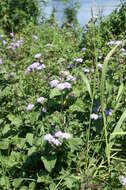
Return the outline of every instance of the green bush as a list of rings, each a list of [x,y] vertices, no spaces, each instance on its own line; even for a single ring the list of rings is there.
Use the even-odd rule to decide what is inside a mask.
[[[26,25],[30,22],[32,21],[36,23],[39,15],[39,4],[38,0],[3,0],[1,1],[0,2],[0,24],[5,30],[9,31],[18,30],[22,28],[22,27]]]

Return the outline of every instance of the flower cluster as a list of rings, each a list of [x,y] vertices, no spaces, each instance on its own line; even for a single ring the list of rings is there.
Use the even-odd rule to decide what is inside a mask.
[[[10,50],[14,51],[18,48],[23,44],[23,39],[21,37],[20,39],[16,41],[15,39],[12,43],[11,41],[11,43],[8,47],[8,49],[12,49]]]
[[[40,71],[46,68],[45,64],[41,64],[38,62],[34,62],[34,63],[27,67],[26,72],[25,72],[27,75],[33,71]]]
[[[2,59],[0,57],[0,65],[4,64],[3,63]]]
[[[99,115],[94,113],[92,114],[91,115],[91,119],[93,120],[97,120],[99,116],[97,116]]]
[[[74,60],[73,61],[77,63],[82,63],[83,61],[83,59],[81,58],[74,58]]]
[[[110,41],[106,44],[109,45],[119,45],[123,42],[119,40],[115,41]]]
[[[125,178],[122,174],[119,178],[123,186],[126,186],[126,176]]]
[[[41,97],[37,98],[37,103],[39,104],[43,104],[45,102],[45,98],[44,97]],[[32,111],[34,107],[34,104],[30,103],[29,103],[26,109],[26,111]],[[41,111],[46,112],[44,107],[44,110]]]
[[[54,135],[48,134],[47,133],[44,137],[44,140],[48,142],[48,143],[56,146],[59,146],[63,143],[59,140],[62,139],[66,139],[67,140],[71,138],[71,135],[68,133],[64,133],[61,131],[56,132]]]

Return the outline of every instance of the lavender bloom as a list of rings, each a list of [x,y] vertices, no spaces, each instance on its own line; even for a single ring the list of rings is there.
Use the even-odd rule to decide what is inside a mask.
[[[51,88],[52,88],[56,87],[59,83],[59,81],[57,80],[52,80],[50,83]]]
[[[28,74],[33,71],[36,70],[37,70],[37,69],[40,65],[40,63],[38,62],[34,62],[34,63],[27,67],[26,72],[24,73]]]
[[[98,118],[98,114],[93,113],[92,115],[91,113],[91,119],[93,120],[97,120]]]
[[[119,45],[123,42],[119,40],[115,41],[111,41],[106,44],[108,45]]]
[[[57,146],[61,145],[61,143],[58,139],[54,138],[51,134],[47,134],[44,136],[44,140],[49,142],[49,143]]]
[[[59,131],[55,133],[55,137],[65,139],[70,139],[71,137],[72,136],[68,133],[64,133],[61,131]]]
[[[31,111],[34,107],[34,104],[30,104],[32,103],[28,104],[26,111],[27,109],[27,111]]]
[[[3,63],[2,59],[0,57],[0,65],[4,64]]]
[[[39,53],[35,55],[35,59],[40,59],[41,55],[41,53]]]
[[[99,70],[102,70],[103,66],[101,63],[97,63],[99,64],[97,66]]]
[[[3,37],[3,35],[0,35],[0,41]]]
[[[44,102],[45,98],[44,97],[40,97],[37,99],[37,103],[42,104]]]
[[[56,87],[58,90],[71,89],[72,87],[70,83],[66,82],[62,83],[61,83],[56,86]]]
[[[102,59],[102,55],[101,55],[97,58]]]
[[[45,69],[43,68],[46,68],[45,64],[43,64],[39,66],[36,68],[38,71]]]
[[[40,59],[40,63],[43,63],[44,62],[43,59]]]
[[[67,69],[71,69],[75,66],[71,63],[70,63],[67,65]]]
[[[106,116],[111,116],[113,112],[113,110],[111,109],[107,110],[105,110]]]
[[[89,73],[91,71],[87,68],[85,68],[84,71],[85,73]]]
[[[44,106],[42,109],[42,112],[46,113],[47,111],[47,110]]]
[[[122,184],[122,185],[126,186],[126,177],[125,177],[121,175],[119,178]]]
[[[86,48],[82,48],[81,52],[82,50],[83,54],[86,50]]]
[[[12,33],[14,32],[10,33],[10,37],[14,38],[12,37],[14,37],[14,33]]]
[[[73,75],[68,75],[66,80],[68,81],[72,81],[72,82],[76,81],[76,77],[71,76]]]
[[[81,58],[74,58],[74,61],[78,63],[82,63],[83,61],[83,59]]]
[[[4,39],[3,41],[3,45],[7,45],[7,43]]]

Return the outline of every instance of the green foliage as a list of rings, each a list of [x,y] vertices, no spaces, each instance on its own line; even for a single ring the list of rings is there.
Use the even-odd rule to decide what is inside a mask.
[[[37,26],[30,24],[12,37],[8,37],[1,28],[1,35],[0,44],[1,49],[0,56],[2,62],[0,65],[0,154],[0,190],[14,189],[47,190],[72,190],[95,189],[122,189],[123,185],[120,183],[119,176],[122,175],[126,176],[125,150],[126,130],[126,122],[125,124],[126,112],[125,110],[126,102],[125,96],[126,86],[125,78],[126,74],[125,55],[121,49],[126,47],[124,43],[125,36],[118,34],[109,35],[105,38],[103,35],[102,25],[98,25],[93,21],[89,23],[81,44],[72,28],[59,28],[55,24],[55,27],[47,23]],[[115,39],[121,40],[120,45],[114,46],[107,45],[113,35]],[[58,85],[51,86],[52,80],[59,80]],[[38,69],[38,64],[43,67]],[[44,96],[44,99],[37,99]],[[6,44],[2,42],[6,39]],[[82,51],[82,47],[87,48]],[[51,136],[50,141],[49,138],[49,133]],[[104,27],[108,27],[107,23]],[[102,67],[98,66],[102,63]],[[108,26],[111,27],[111,22]],[[28,105],[32,106],[29,109]],[[59,136],[56,136],[57,131]],[[67,136],[63,137],[64,133]]]
[[[8,31],[22,30],[22,27],[26,26],[27,24],[31,22],[35,22],[36,24],[39,14],[39,2],[36,0],[20,0],[22,1],[14,0],[4,0],[0,1],[0,25],[5,29]]]

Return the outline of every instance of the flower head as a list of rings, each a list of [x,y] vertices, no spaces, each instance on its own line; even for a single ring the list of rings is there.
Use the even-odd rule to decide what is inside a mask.
[[[62,131],[59,131],[55,133],[55,137],[65,139],[70,139],[71,137],[71,135],[70,134],[65,132],[64,134]]]
[[[30,104],[32,103],[28,104],[27,108],[26,109],[27,111],[31,111],[34,107],[34,104]]]
[[[4,64],[3,63],[2,59],[0,57],[0,65]]]
[[[56,87],[58,90],[71,89],[72,87],[70,83],[66,82],[62,83],[61,83],[56,86]]]
[[[98,118],[98,114],[93,113],[92,115],[91,113],[91,119],[93,120],[97,120]]]
[[[102,70],[103,66],[101,63],[97,63],[99,64],[97,66],[99,70]]]
[[[81,58],[74,58],[74,61],[78,63],[82,63],[83,61],[83,59]]]
[[[37,99],[37,103],[42,104],[44,102],[45,98],[44,97],[40,97]]]
[[[51,88],[52,88],[56,87],[59,83],[59,81],[57,80],[52,80],[50,83]]]
[[[122,185],[126,186],[126,176],[125,178],[122,174],[119,178],[122,184]]]
[[[40,59],[41,55],[41,53],[39,53],[35,55],[35,59]]]

